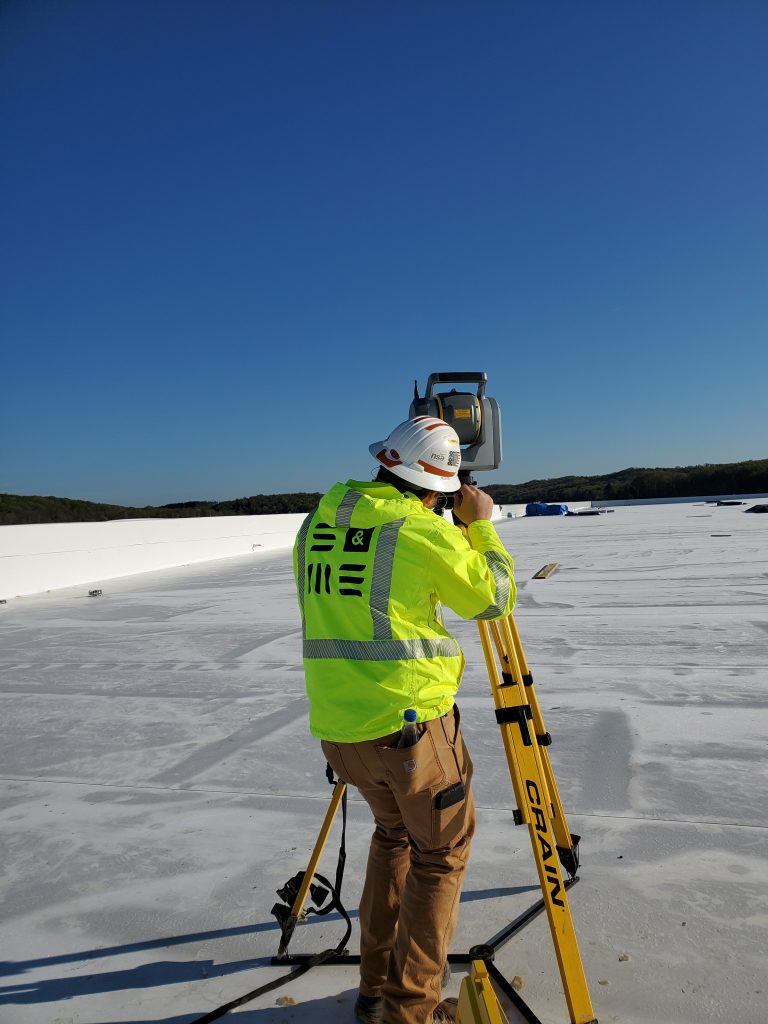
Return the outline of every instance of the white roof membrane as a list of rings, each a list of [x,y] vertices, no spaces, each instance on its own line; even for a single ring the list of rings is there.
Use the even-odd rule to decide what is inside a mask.
[[[318,743],[308,735],[297,613],[288,551],[148,574],[104,583],[102,598],[88,598],[87,585],[0,606],[0,841],[2,848],[0,1019],[4,1024],[152,1022],[182,1024],[281,973],[267,962],[278,946],[278,930],[269,913],[278,887],[305,865],[330,796]],[[516,562],[520,591],[517,619],[553,744],[550,750],[570,827],[583,835],[581,880],[570,900],[598,1019],[626,1023],[719,1021],[763,1024],[768,940],[767,791],[768,517],[744,515],[742,508],[687,505],[623,508],[600,517],[508,520],[497,525]],[[459,696],[465,735],[473,757],[479,817],[454,949],[485,940],[538,897],[527,831],[512,825],[513,798],[475,626],[446,617],[464,646],[468,666]],[[231,1016],[235,1021],[320,1022],[351,1019],[356,969],[323,967]],[[549,929],[543,916],[505,947],[496,960],[503,973],[524,979],[523,995],[545,1022],[567,1020]],[[352,794],[344,903],[357,908],[372,822],[366,806]],[[338,941],[344,926],[334,915],[298,929],[291,949],[314,952]],[[547,562],[560,563],[553,577],[533,582],[532,575]],[[337,832],[320,869],[333,873]],[[456,972],[447,993],[456,995],[462,974]],[[275,1005],[284,994],[297,1004]]]

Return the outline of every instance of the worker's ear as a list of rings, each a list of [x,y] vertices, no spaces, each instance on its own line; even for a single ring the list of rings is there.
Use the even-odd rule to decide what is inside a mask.
[[[430,510],[434,508],[437,502],[438,495],[438,491],[429,491],[423,496],[422,501],[423,505]]]

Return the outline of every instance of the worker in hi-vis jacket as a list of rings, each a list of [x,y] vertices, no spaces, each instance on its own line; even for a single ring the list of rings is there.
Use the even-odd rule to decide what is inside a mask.
[[[294,564],[303,630],[303,652],[312,734],[321,740],[324,756],[340,779],[358,788],[376,819],[359,913],[361,932],[361,978],[355,1016],[372,1024],[426,1024],[454,1020],[455,1000],[441,1000],[441,987],[449,975],[446,956],[456,923],[461,887],[476,819],[471,788],[472,764],[460,730],[459,713],[454,701],[465,663],[460,646],[442,624],[443,603],[464,619],[493,619],[509,615],[515,603],[514,565],[490,521],[492,497],[458,479],[461,451],[455,430],[442,420],[422,415],[399,425],[386,440],[369,446],[380,467],[375,481],[336,483],[302,524],[294,548]],[[405,710],[415,709],[419,737],[413,746],[398,748]],[[466,528],[465,532],[435,512],[443,494],[455,492],[455,513]]]

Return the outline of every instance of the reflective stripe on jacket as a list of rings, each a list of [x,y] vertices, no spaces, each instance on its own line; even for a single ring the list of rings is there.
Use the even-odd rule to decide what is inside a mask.
[[[335,742],[359,742],[393,733],[401,727],[405,709],[415,708],[420,722],[439,717],[451,709],[465,662],[458,643],[443,626],[440,607],[443,603],[463,618],[490,619],[508,615],[515,604],[514,564],[489,521],[471,523],[466,538],[458,528],[425,508],[418,499],[381,482],[350,482],[335,484],[301,526],[294,547],[294,567],[303,627],[303,652],[312,735]]]

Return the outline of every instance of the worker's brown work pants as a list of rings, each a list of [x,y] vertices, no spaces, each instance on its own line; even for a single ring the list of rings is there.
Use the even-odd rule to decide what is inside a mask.
[[[383,995],[385,1024],[428,1024],[440,998],[441,976],[456,925],[461,887],[475,824],[474,802],[470,789],[472,764],[460,731],[458,708],[426,724],[416,745],[402,749],[394,748],[400,733],[369,741],[348,744],[322,743],[323,752],[339,778],[356,786],[371,808],[375,821],[359,915],[361,930],[361,994],[372,996]]]

